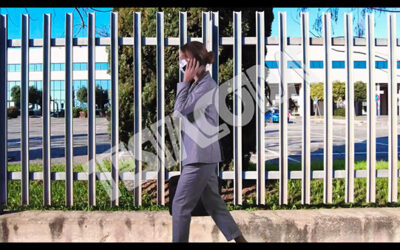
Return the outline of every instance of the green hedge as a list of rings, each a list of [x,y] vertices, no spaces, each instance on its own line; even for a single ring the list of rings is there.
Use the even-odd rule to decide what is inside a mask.
[[[8,118],[17,118],[20,113],[19,109],[16,107],[9,107],[7,110],[7,114]]]
[[[345,116],[345,108],[336,108],[334,111],[334,116]]]

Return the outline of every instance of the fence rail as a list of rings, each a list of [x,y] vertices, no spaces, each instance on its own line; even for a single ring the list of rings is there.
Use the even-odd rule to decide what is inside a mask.
[[[29,205],[29,180],[43,180],[43,205],[51,205],[51,180],[65,180],[66,190],[66,206],[73,206],[73,180],[87,180],[89,188],[88,204],[96,206],[96,180],[105,181],[112,181],[112,206],[119,206],[118,191],[119,180],[134,180],[136,184],[151,179],[157,179],[157,202],[161,205],[165,204],[164,182],[180,171],[165,171],[165,75],[164,54],[165,46],[181,46],[189,41],[200,41],[214,51],[216,60],[210,69],[213,78],[218,82],[218,46],[233,45],[233,93],[234,120],[233,143],[234,155],[233,159],[234,171],[217,171],[221,178],[234,180],[234,204],[242,204],[242,180],[256,180],[257,204],[265,204],[265,180],[279,180],[279,204],[288,204],[288,179],[302,179],[302,204],[311,204],[310,184],[312,179],[324,179],[324,203],[332,203],[332,179],[337,178],[345,178],[345,202],[354,202],[354,178],[367,178],[367,202],[375,202],[376,178],[388,178],[389,202],[397,202],[398,178],[400,171],[397,167],[398,157],[397,146],[397,84],[395,72],[396,51],[400,43],[400,39],[396,39],[396,14],[388,14],[388,39],[374,39],[374,14],[367,14],[366,22],[367,32],[366,38],[354,38],[352,34],[352,15],[345,13],[345,38],[331,38],[330,23],[331,15],[323,12],[323,38],[309,38],[309,13],[301,13],[301,38],[286,37],[286,12],[279,13],[279,38],[265,37],[265,21],[263,12],[255,12],[256,28],[256,37],[243,37],[241,12],[233,12],[233,37],[219,37],[218,12],[202,12],[202,37],[187,37],[187,12],[181,12],[179,16],[179,37],[164,37],[164,16],[162,12],[156,13],[156,37],[143,37],[141,30],[141,15],[138,11],[133,14],[133,37],[118,37],[118,13],[114,12],[110,16],[111,36],[104,38],[95,38],[95,14],[88,13],[88,38],[73,38],[72,33],[73,22],[72,14],[65,14],[65,38],[51,38],[51,14],[45,14],[43,24],[43,39],[29,39],[29,15],[22,15],[21,39],[7,39],[8,23],[6,14],[0,16],[0,135],[2,139],[0,145],[0,203],[7,205],[7,184],[9,180],[21,180],[22,190],[22,205]],[[310,45],[320,45],[324,47],[325,80],[324,96],[326,100],[332,100],[331,66],[330,47],[334,45],[344,46],[346,50],[346,101],[348,109],[346,109],[346,147],[345,170],[333,170],[332,115],[332,101],[325,102],[324,111],[324,170],[313,171],[311,167],[310,134],[310,93],[308,73],[309,65],[309,54],[308,49]],[[72,46],[88,46],[88,102],[89,106],[88,123],[88,173],[73,173],[72,72]],[[135,164],[134,172],[119,171],[118,98],[118,46],[133,46],[134,58],[134,131],[136,135],[134,142]],[[111,172],[96,172],[95,66],[95,46],[111,46],[111,154]],[[66,113],[65,119],[66,143],[66,172],[51,172],[50,143],[50,48],[57,46],[65,47]],[[288,130],[287,118],[288,99],[286,71],[287,45],[302,45],[303,86],[302,142],[302,171],[288,171]],[[141,74],[142,46],[156,46],[157,84],[157,165],[158,171],[142,171],[142,105],[141,101],[142,85]],[[267,45],[278,45],[281,53],[279,61],[280,79],[279,91],[280,101],[279,150],[279,171],[265,171],[265,129],[264,124],[265,102],[265,73],[264,69],[265,51]],[[242,171],[242,47],[247,45],[255,45],[256,53],[256,106],[257,156],[256,171]],[[43,47],[43,172],[29,172],[29,119],[28,115],[29,51],[33,47]],[[352,51],[354,46],[367,46],[367,67],[369,74],[367,102],[368,107],[367,170],[354,170],[354,86],[352,82]],[[376,115],[374,102],[375,90],[373,79],[374,69],[374,46],[386,46],[389,54],[389,170],[376,170],[375,127]],[[22,172],[8,172],[7,151],[7,48],[21,48],[21,81],[22,85],[21,106],[21,156]],[[135,185],[135,205],[142,205],[142,192],[141,185]],[[181,81],[184,76],[180,73]]]

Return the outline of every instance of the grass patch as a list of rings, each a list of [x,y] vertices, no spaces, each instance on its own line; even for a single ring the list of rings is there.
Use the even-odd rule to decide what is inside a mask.
[[[40,180],[30,180],[30,205],[26,206],[21,205],[21,180],[12,180],[8,182],[8,204],[4,209],[13,210],[76,210],[93,211],[97,210],[104,211],[132,210],[168,210],[168,206],[163,206],[157,205],[155,200],[150,198],[150,194],[143,193],[142,200],[143,206],[134,206],[134,195],[133,190],[129,190],[125,184],[125,181],[120,181],[119,186],[120,194],[118,207],[113,207],[106,188],[109,183],[105,181],[96,181],[96,206],[88,206],[88,181],[74,181],[73,185],[74,205],[70,207],[65,206],[65,181],[51,181],[51,187],[52,205],[48,207],[43,206],[43,182]],[[283,209],[301,209],[324,208],[355,207],[399,207],[400,203],[387,203],[388,189],[388,183],[387,178],[376,178],[376,203],[371,204],[366,202],[366,178],[357,178],[354,183],[355,187],[354,195],[355,199],[354,203],[344,203],[345,185],[345,179],[333,179],[333,204],[323,204],[323,179],[311,180],[311,205],[301,205],[301,180],[288,180],[288,205],[279,205],[279,180],[266,180],[266,192],[265,205],[256,205],[256,197],[253,195],[243,197],[243,205],[234,205],[229,202],[227,204],[228,210],[236,210]],[[345,170],[345,164],[343,160],[338,160],[333,162],[333,166],[334,170]],[[270,163],[266,162],[266,171],[278,171],[280,166],[276,163]],[[120,164],[121,170],[129,171],[133,171],[133,164],[129,162],[124,162]],[[314,161],[312,164],[312,170],[323,170],[323,161]],[[301,164],[289,162],[289,171],[301,171]],[[366,161],[357,161],[355,164],[355,170],[366,169]],[[61,172],[65,171],[65,166],[61,165],[52,165],[51,172]],[[388,163],[384,161],[378,161],[376,165],[376,169],[388,169]],[[85,166],[81,164],[76,164],[73,169],[74,172],[86,172]],[[8,171],[21,171],[21,165],[8,165]],[[30,165],[30,171],[34,172],[43,170],[42,165]],[[111,167],[110,162],[104,162],[104,171],[110,171]],[[250,163],[248,170],[253,171],[257,170],[255,164]]]

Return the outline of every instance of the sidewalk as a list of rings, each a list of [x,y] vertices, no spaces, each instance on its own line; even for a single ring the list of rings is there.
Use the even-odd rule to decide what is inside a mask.
[[[356,116],[354,119],[354,124],[357,125],[367,125],[367,116]],[[387,124],[388,122],[388,116],[377,116],[376,119],[376,124]],[[345,117],[333,117],[333,124],[346,124],[347,122]],[[310,120],[319,124],[319,123],[323,124],[324,122],[324,117],[322,116],[310,116]],[[302,117],[298,116],[296,116],[297,120],[300,121],[301,121]],[[398,124],[400,124],[400,120],[398,118]]]
[[[353,241],[362,242],[366,241],[381,242],[389,242],[400,241],[400,208],[345,208],[341,209],[280,210],[232,211],[231,213],[246,238],[250,242],[334,242]],[[172,236],[172,218],[167,211],[102,212],[68,211],[24,211],[0,215],[0,242],[90,242],[171,242]],[[215,224],[211,217],[192,217],[189,242],[226,242],[225,238]]]

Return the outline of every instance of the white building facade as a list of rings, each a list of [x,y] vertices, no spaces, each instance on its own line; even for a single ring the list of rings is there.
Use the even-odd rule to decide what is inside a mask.
[[[345,63],[346,57],[346,52],[344,44],[344,38],[333,38],[331,49],[329,52],[331,65],[325,65],[324,59],[325,55],[322,38],[311,38],[308,51],[309,63],[309,70],[308,75],[310,84],[325,81],[325,67],[329,66],[330,68],[332,82],[337,81],[346,82],[347,71]],[[377,115],[388,115],[388,82],[389,78],[388,65],[388,61],[389,49],[387,45],[387,39],[376,39],[375,42],[374,72],[373,77],[376,87]],[[289,97],[297,104],[301,115],[301,104],[298,100],[302,100],[301,91],[303,81],[302,54],[301,38],[289,38],[287,47],[288,65],[286,65],[286,78],[288,83]],[[279,49],[278,38],[268,38],[266,61],[266,65],[269,69],[267,81],[271,89],[271,100],[274,105],[278,105],[279,95],[279,84],[280,80],[279,71],[280,50]],[[360,81],[368,84],[367,53],[365,38],[355,38],[353,45],[353,56],[352,54],[353,65],[349,65],[353,68],[353,82]],[[398,59],[395,69],[399,73],[400,66],[400,62]]]
[[[51,111],[54,112],[65,110],[65,47],[51,47],[51,83],[50,87],[51,91]],[[73,79],[74,101],[74,106],[86,107],[86,103],[80,103],[76,97],[76,92],[82,87],[87,87],[88,81],[88,50],[87,46],[73,46]],[[14,86],[21,86],[21,48],[8,48],[8,107],[14,106],[11,96],[11,91]],[[96,85],[109,92],[111,83],[111,77],[108,71],[108,55],[105,46],[96,46],[95,55],[95,71]],[[43,84],[43,48],[34,47],[29,49],[29,86],[34,86],[41,92]]]

